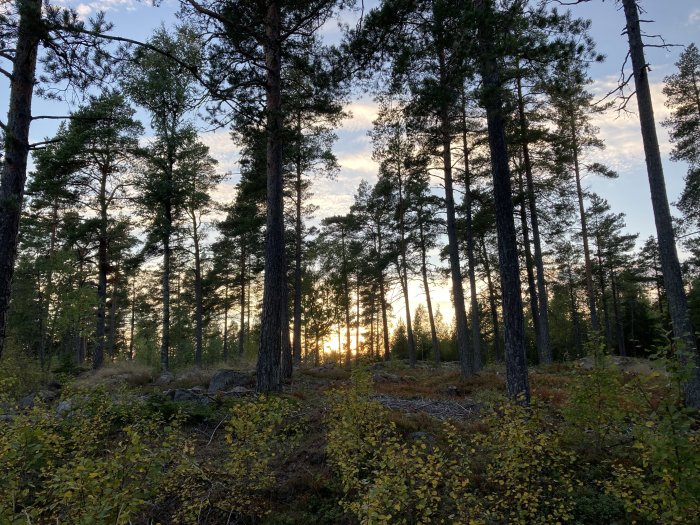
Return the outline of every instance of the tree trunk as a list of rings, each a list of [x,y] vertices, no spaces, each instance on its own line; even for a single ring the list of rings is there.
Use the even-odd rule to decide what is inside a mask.
[[[534,273],[534,265],[530,247],[529,230],[527,220],[527,214],[525,204],[525,196],[523,190],[522,172],[519,172],[518,176],[520,195],[521,193],[520,209],[521,225],[523,240],[523,247],[525,256],[526,270],[530,308],[535,334],[539,333],[539,316],[538,299]],[[539,344],[539,339],[536,343]]]
[[[583,244],[587,298],[590,313],[592,330],[597,333],[600,332],[600,324],[597,312],[595,292],[593,282],[593,276],[588,234],[587,223],[584,204],[584,196],[582,188],[579,161],[579,151],[574,117],[572,113],[571,122],[571,138],[573,147],[574,167],[581,227],[581,233]]]
[[[405,205],[403,193],[403,180],[400,166],[398,166],[397,176],[399,202],[398,203],[398,208],[400,251],[399,255],[400,259],[400,264],[397,263],[399,276],[404,297],[404,303],[405,309],[409,367],[414,368],[416,364],[416,352],[414,336],[412,326],[409,296],[408,285],[408,276],[407,251],[405,235]]]
[[[425,237],[423,225],[424,221],[422,207],[419,211],[419,235],[421,262],[421,270],[426,298],[426,302],[430,326],[433,355],[435,363],[439,365],[441,361],[441,356],[440,347],[435,324],[429,285],[427,267],[427,259]]]
[[[611,289],[613,304],[613,312],[615,317],[616,337],[620,356],[625,357],[626,355],[626,351],[624,337],[624,333],[622,321],[620,318],[619,304],[617,287],[614,270],[610,267],[611,285]]]
[[[260,344],[257,365],[256,390],[260,392],[279,391],[281,387],[280,366],[281,354],[284,349],[284,341],[289,338],[283,334],[289,329],[283,325],[287,305],[285,301],[287,295],[280,292],[286,288],[286,267],[284,233],[282,138],[283,129],[281,75],[281,63],[280,4],[275,0],[270,0],[267,5],[265,20],[265,44],[267,131],[267,208],[266,227],[265,267]]]
[[[195,210],[191,210],[193,230],[194,258],[195,267],[194,270],[195,314],[195,366],[201,367],[203,354],[203,301],[202,278],[200,243],[199,233],[198,229],[199,225],[196,216]]]
[[[481,239],[481,247],[483,254],[484,267],[486,275],[487,284],[489,299],[489,305],[492,319],[494,343],[494,357],[496,361],[500,360],[502,356],[500,345],[500,330],[496,294],[491,274],[491,266],[488,259],[488,255],[483,236]]]
[[[246,251],[244,243],[241,248],[240,273],[240,280],[239,278],[240,292],[239,304],[240,312],[240,322],[238,342],[238,352],[239,356],[242,356],[244,351],[246,328],[246,318],[245,316],[246,310]]]
[[[228,293],[229,289],[228,282],[228,274],[226,277],[227,279],[224,290],[224,318],[223,341],[223,361],[227,362],[229,357],[228,338],[228,314],[229,310],[228,299]]]
[[[27,161],[29,150],[29,131],[31,120],[31,110],[38,49],[41,33],[41,0],[27,0],[19,2],[20,16],[12,74],[8,115],[5,132],[4,160],[0,182],[0,358],[3,352],[11,290],[11,283],[17,251],[19,226],[26,177]]]
[[[100,193],[98,197],[100,202],[100,227],[98,243],[98,276],[97,299],[97,316],[95,338],[95,349],[93,355],[93,369],[98,369],[102,366],[104,358],[105,340],[105,317],[107,294],[107,274],[109,270],[108,249],[108,223],[106,203],[106,182],[107,176],[106,169],[102,171]]]
[[[301,361],[301,335],[302,313],[302,204],[302,179],[301,152],[297,150],[295,188],[296,198],[295,221],[295,257],[294,280],[293,315],[293,342],[292,355],[294,364],[299,365]],[[297,132],[301,138],[301,117],[297,114]]]
[[[161,373],[166,373],[169,369],[170,328],[170,287],[171,257],[170,236],[167,232],[162,242],[164,250],[163,257],[162,294],[162,334],[160,360]]]
[[[130,361],[133,360],[134,352],[135,314],[136,294],[136,290],[135,283],[133,283],[132,286],[131,314],[130,325],[130,334],[129,349],[128,358]]]
[[[573,327],[576,352],[576,357],[581,357],[582,353],[581,335],[579,318],[577,309],[572,272],[570,265],[567,265],[567,272],[569,295]],[[569,355],[564,357],[568,359]]]
[[[440,121],[445,192],[446,224],[453,297],[456,327],[457,347],[460,360],[460,368],[463,376],[470,376],[474,371],[474,364],[470,349],[468,326],[466,314],[461,270],[459,258],[459,246],[457,232],[452,170],[451,147],[452,138],[448,105],[444,102],[440,113]],[[444,49],[439,49],[440,82],[445,85],[447,73]]]
[[[356,310],[355,330],[356,348],[356,359],[359,359],[360,355],[360,294],[360,276],[359,272],[356,272],[355,276]]]
[[[282,293],[284,297],[284,306],[282,313],[282,347],[280,375],[283,380],[289,380],[292,378],[293,368],[292,343],[290,339],[289,326],[288,295],[288,289],[285,281],[285,285],[282,290]]]
[[[513,206],[510,173],[504,123],[500,73],[493,51],[493,43],[495,39],[491,25],[491,8],[485,0],[475,0],[483,15],[483,24],[478,36],[479,46],[481,50],[481,64],[484,104],[486,109],[492,172],[501,279],[505,339],[506,391],[508,396],[523,403],[529,403],[530,394],[525,347],[524,327],[516,235],[513,214]]]
[[[596,236],[596,254],[598,261],[598,272],[599,284],[601,292],[601,298],[604,317],[605,331],[606,348],[612,349],[612,335],[610,323],[610,319],[608,305],[606,295],[605,277],[601,251],[601,240],[599,236]]]
[[[47,354],[47,340],[50,311],[50,307],[53,285],[53,269],[58,223],[58,203],[55,199],[52,206],[51,223],[51,231],[48,258],[48,266],[45,290],[45,305],[41,309],[41,331],[39,353],[40,351],[40,362],[43,369],[45,355]]]
[[[119,272],[119,265],[117,265],[114,275],[114,279],[112,285],[112,290],[110,302],[110,314],[109,335],[107,349],[107,353],[113,362],[116,355],[115,351],[116,333],[117,329],[116,324],[117,300],[117,295]]]
[[[390,348],[388,323],[387,307],[385,285],[383,271],[380,268],[379,276],[380,298],[381,309],[384,353],[384,359],[387,360],[390,358]],[[377,223],[378,251],[378,260],[382,260],[382,244],[381,225]]]
[[[343,292],[344,296],[343,300],[344,306],[346,337],[346,358],[345,365],[348,369],[351,365],[352,354],[351,347],[351,332],[350,309],[350,295],[347,262],[347,257],[345,241],[345,233],[344,226],[340,226],[343,228],[341,235],[342,263]]]
[[[552,359],[550,343],[548,308],[548,300],[539,227],[534,180],[527,137],[528,129],[522,92],[522,82],[519,76],[517,82],[519,114],[520,120],[520,130],[522,138],[522,149],[527,189],[527,200],[529,207],[534,247],[535,263],[537,272],[538,310],[537,344],[538,354],[540,364],[549,364]]]
[[[626,31],[628,38],[633,70],[644,147],[662,269],[674,334],[677,341],[683,342],[679,357],[682,363],[689,362],[694,371],[684,387],[686,404],[693,407],[700,407],[700,357],[698,353],[695,333],[688,313],[687,300],[683,286],[681,270],[676,250],[671,214],[667,196],[659,146],[656,132],[652,101],[649,84],[636,0],[622,0],[627,24]]]
[[[482,368],[483,362],[481,350],[481,331],[476,287],[474,245],[474,237],[472,219],[471,176],[467,130],[466,107],[466,98],[463,90],[462,95],[462,141],[464,161],[465,207],[465,232],[467,251],[468,274],[470,285],[470,309],[472,328],[473,362],[474,370],[476,373]]]

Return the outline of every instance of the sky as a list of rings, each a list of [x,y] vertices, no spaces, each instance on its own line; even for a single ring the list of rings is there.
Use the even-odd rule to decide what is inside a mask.
[[[608,200],[614,212],[625,212],[628,230],[639,233],[641,241],[654,233],[654,225],[638,120],[635,113],[618,116],[614,111],[598,117],[596,124],[607,148],[592,159],[607,164],[620,174],[616,181],[593,178],[583,180],[586,186]],[[659,124],[668,114],[661,91],[663,78],[675,71],[674,65],[684,45],[700,42],[700,4],[695,0],[642,0],[641,4],[645,11],[641,18],[654,21],[645,27],[647,33],[663,35],[668,43],[679,45],[668,49],[647,48],[646,57],[651,69],[649,73],[669,199],[675,202],[682,189],[686,166],[669,161],[670,146],[667,131]],[[348,107],[352,115],[337,131],[338,139],[334,149],[340,165],[340,172],[335,180],[317,179],[313,184],[314,202],[320,207],[315,218],[346,213],[353,200],[353,195],[362,178],[372,182],[376,181],[377,165],[371,160],[371,145],[367,133],[376,114],[376,106],[370,96],[357,94]],[[611,0],[592,0],[569,8],[575,16],[592,19],[591,34],[596,43],[598,51],[607,56],[605,62],[593,66],[589,72],[594,81],[590,89],[597,94],[606,93],[616,85],[627,51],[626,36],[622,34],[624,15],[619,4]],[[57,3],[75,8],[81,16],[88,17],[104,9],[108,20],[114,23],[113,33],[143,40],[162,23],[169,25],[174,23],[178,0],[163,0],[158,8],[140,0],[53,0]],[[202,140],[211,148],[211,153],[219,162],[219,169],[234,175],[216,190],[216,198],[223,202],[232,200],[235,194],[234,185],[237,179],[237,153],[227,131],[202,134]],[[66,114],[65,104],[35,99],[34,114]],[[37,121],[31,131],[31,139],[36,142],[52,134],[56,126],[55,121]],[[434,301],[444,312],[451,312],[448,286],[436,286]],[[424,300],[417,281],[411,290],[412,309]],[[337,39],[339,33],[334,23],[323,28],[324,36],[331,40]],[[0,86],[0,112],[7,103],[9,90],[3,82]],[[400,301],[394,301],[395,314],[400,315],[403,308]],[[365,0],[365,9],[377,4],[376,0]],[[630,108],[636,110],[636,101],[632,101]]]

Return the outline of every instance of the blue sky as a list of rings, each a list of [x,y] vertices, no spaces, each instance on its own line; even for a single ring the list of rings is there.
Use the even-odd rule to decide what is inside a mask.
[[[620,174],[620,179],[610,181],[591,178],[585,185],[608,199],[614,211],[626,213],[629,231],[640,233],[641,240],[655,233],[640,133],[636,114],[620,116],[610,113],[598,119],[597,124],[607,147],[593,159],[608,164]],[[338,133],[339,139],[335,149],[341,166],[340,174],[335,181],[319,180],[314,183],[315,200],[320,206],[318,217],[347,212],[354,192],[362,178],[372,181],[376,179],[376,166],[371,159],[371,146],[367,133],[376,112],[371,98],[358,96],[349,106],[354,118],[345,121]],[[590,89],[603,94],[616,84],[627,50],[626,38],[622,33],[625,17],[615,1],[593,0],[571,8],[575,15],[592,20],[591,33],[598,46],[598,50],[606,55],[606,62],[592,66],[591,75],[595,82]],[[81,15],[88,16],[102,9],[115,26],[114,33],[144,40],[161,23],[169,25],[175,22],[178,0],[164,0],[158,8],[137,0],[53,0],[57,3],[76,8]],[[664,35],[668,43],[684,45],[700,41],[700,4],[695,0],[641,0],[646,13],[641,17],[655,22],[647,25],[647,33]],[[683,48],[675,47],[669,49],[647,48],[647,60],[651,67],[650,77],[670,201],[676,200],[682,188],[685,165],[669,162],[668,134],[659,124],[668,113],[661,90],[663,78],[674,71],[674,63]],[[222,170],[236,172],[236,151],[226,131],[202,135]],[[34,114],[66,114],[66,105],[36,99]],[[32,140],[39,140],[52,133],[56,125],[55,121],[38,121],[31,131]],[[450,310],[448,287],[437,287],[435,301],[445,312]],[[235,176],[218,189],[217,198],[224,201],[233,199]],[[7,85],[0,85],[0,112],[6,106],[8,97]],[[324,32],[331,39],[337,38],[336,25],[329,25]],[[412,305],[423,300],[417,285]],[[366,9],[376,4],[376,0],[365,1]],[[636,111],[636,101],[629,106]],[[398,303],[396,313],[400,313],[401,307]]]

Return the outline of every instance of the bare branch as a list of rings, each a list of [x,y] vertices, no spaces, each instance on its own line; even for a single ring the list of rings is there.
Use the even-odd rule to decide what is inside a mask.
[[[42,149],[46,146],[52,144],[59,143],[63,141],[63,139],[51,139],[53,140],[48,140],[35,143],[29,145],[29,149],[33,150],[38,149]]]

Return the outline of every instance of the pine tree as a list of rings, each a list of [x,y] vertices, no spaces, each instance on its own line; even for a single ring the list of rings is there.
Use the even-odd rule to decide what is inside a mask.
[[[689,363],[693,370],[691,377],[684,386],[686,403],[690,406],[696,407],[700,406],[700,356],[694,330],[689,316],[686,296],[683,284],[680,265],[676,249],[672,220],[667,196],[664,176],[653,111],[653,106],[648,77],[648,66],[644,54],[644,45],[641,32],[637,0],[621,0],[626,18],[626,32],[628,40],[645,154],[660,255],[672,323],[675,337],[684,346],[679,353],[680,361]]]
[[[693,221],[696,225],[700,227],[700,52],[695,44],[690,44],[681,54],[676,64],[678,72],[665,77],[663,92],[667,99],[666,104],[671,110],[671,116],[661,124],[670,128],[670,138],[674,146],[671,156],[672,160],[687,162],[689,166],[685,181],[685,187],[677,205],[687,218]]]

